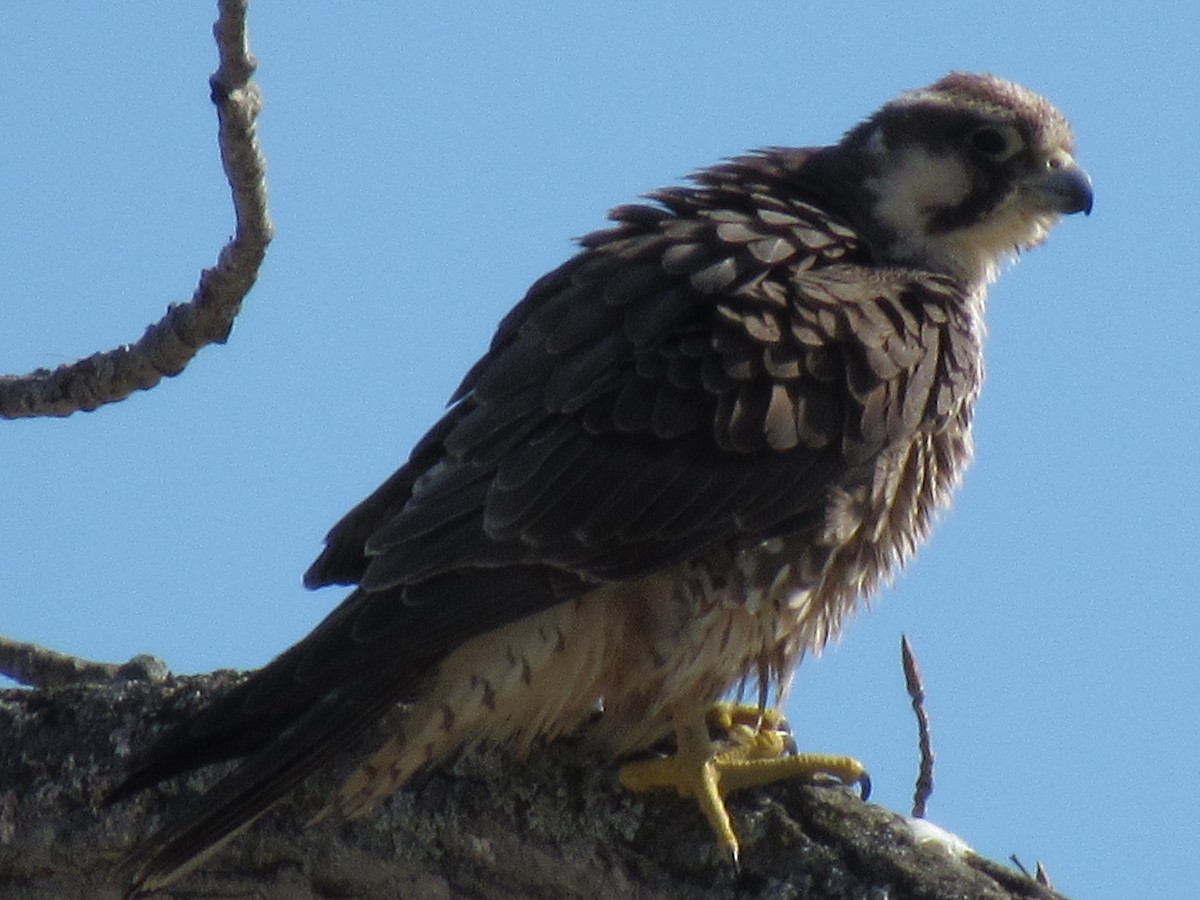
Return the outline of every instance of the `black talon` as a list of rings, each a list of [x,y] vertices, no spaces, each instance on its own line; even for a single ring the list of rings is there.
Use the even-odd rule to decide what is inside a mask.
[[[864,771],[856,781],[859,786],[860,792],[860,800],[867,801],[870,796],[872,788],[872,783],[869,774]]]

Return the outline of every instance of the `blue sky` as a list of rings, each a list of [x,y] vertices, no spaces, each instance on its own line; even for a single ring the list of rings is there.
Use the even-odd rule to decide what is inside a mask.
[[[907,811],[916,766],[915,733],[897,658],[901,631],[912,639],[926,679],[938,768],[929,817],[989,856],[1042,860],[1059,888],[1076,897],[1188,896],[1194,889],[1200,665],[1195,578],[1200,500],[1195,209],[1200,196],[1195,57],[1200,25],[1192,5],[996,3],[977,13],[960,4],[689,3],[567,4],[256,4],[250,26],[266,102],[261,124],[277,238],[228,345],[205,349],[183,375],[113,407],[67,419],[0,423],[0,633],[108,661],[152,651],[179,672],[258,666],[304,634],[341,596],[336,589],[306,594],[298,582],[328,526],[392,471],[432,421],[504,312],[614,206],[725,156],[763,144],[825,144],[900,90],[928,83],[951,69],[989,70],[1044,92],[1070,117],[1097,195],[1094,215],[1069,219],[995,285],[989,310],[988,379],[977,415],[977,459],[956,502],[916,561],[824,657],[802,666],[788,709],[801,747],[857,754],[872,770],[879,802]],[[209,4],[143,4],[5,4],[0,10],[0,186],[0,371],[27,372],[136,339],[170,302],[186,300],[233,225],[219,164],[206,79],[215,67]]]

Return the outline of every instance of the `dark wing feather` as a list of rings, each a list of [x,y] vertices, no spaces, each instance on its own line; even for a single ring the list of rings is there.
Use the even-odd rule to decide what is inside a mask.
[[[453,406],[398,473],[336,526],[306,580],[313,585],[354,577],[366,591],[358,612],[389,636],[356,626],[364,666],[386,666],[388,657],[435,659],[496,621],[480,614],[480,595],[446,590],[446,580],[479,570],[494,584],[514,583],[531,592],[512,606],[512,619],[579,593],[600,581],[636,578],[721,546],[762,540],[811,522],[831,485],[854,480],[883,445],[938,413],[933,398],[949,319],[942,308],[964,300],[948,280],[871,267],[869,250],[849,228],[803,199],[803,152],[744,158],[700,175],[701,187],[658,192],[663,208],[632,206],[614,210],[617,227],[585,237],[581,254],[540,280],[501,324],[489,350],[459,387]],[[434,636],[413,612],[434,602],[445,619]]]

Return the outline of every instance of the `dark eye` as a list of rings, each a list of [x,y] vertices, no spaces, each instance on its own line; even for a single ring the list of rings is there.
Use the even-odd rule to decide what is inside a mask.
[[[1023,149],[1024,143],[1018,131],[1010,126],[981,126],[968,134],[968,143],[975,152],[991,160],[1000,162],[1010,158]]]

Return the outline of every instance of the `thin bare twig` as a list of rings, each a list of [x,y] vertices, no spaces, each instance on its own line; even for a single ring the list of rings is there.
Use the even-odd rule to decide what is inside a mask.
[[[24,685],[42,689],[52,689],[83,683],[96,683],[109,684],[123,680],[158,681],[167,675],[166,667],[159,659],[146,655],[140,655],[123,664],[99,663],[60,653],[34,644],[18,642],[0,635],[0,674]]]
[[[215,32],[220,66],[209,82],[218,113],[220,154],[232,192],[237,222],[235,236],[221,249],[216,267],[204,271],[190,302],[170,305],[164,318],[147,329],[141,340],[52,369],[38,369],[24,376],[0,376],[0,418],[64,416],[124,399],[134,391],[152,388],[165,376],[177,376],[204,345],[226,341],[245,296],[254,283],[273,232],[267,208],[264,160],[256,138],[255,121],[262,104],[260,91],[251,78],[257,64],[248,49],[245,19],[248,0],[220,0]]]
[[[928,717],[924,706],[925,694],[920,672],[907,637],[902,635],[901,645],[902,661],[907,690],[912,702],[912,706],[917,719],[920,757],[920,768],[914,791],[912,814],[913,818],[924,818],[928,800],[933,790],[933,774],[934,756],[932,752]]]
[[[1035,881],[1040,885],[1053,889],[1053,885],[1049,877],[1045,866],[1039,861],[1036,865]]]
[[[1049,877],[1046,869],[1042,862],[1036,862],[1035,874],[1030,874],[1015,853],[1009,856],[1009,860],[1024,874],[1033,880],[1038,884],[1053,890],[1053,885]]]

